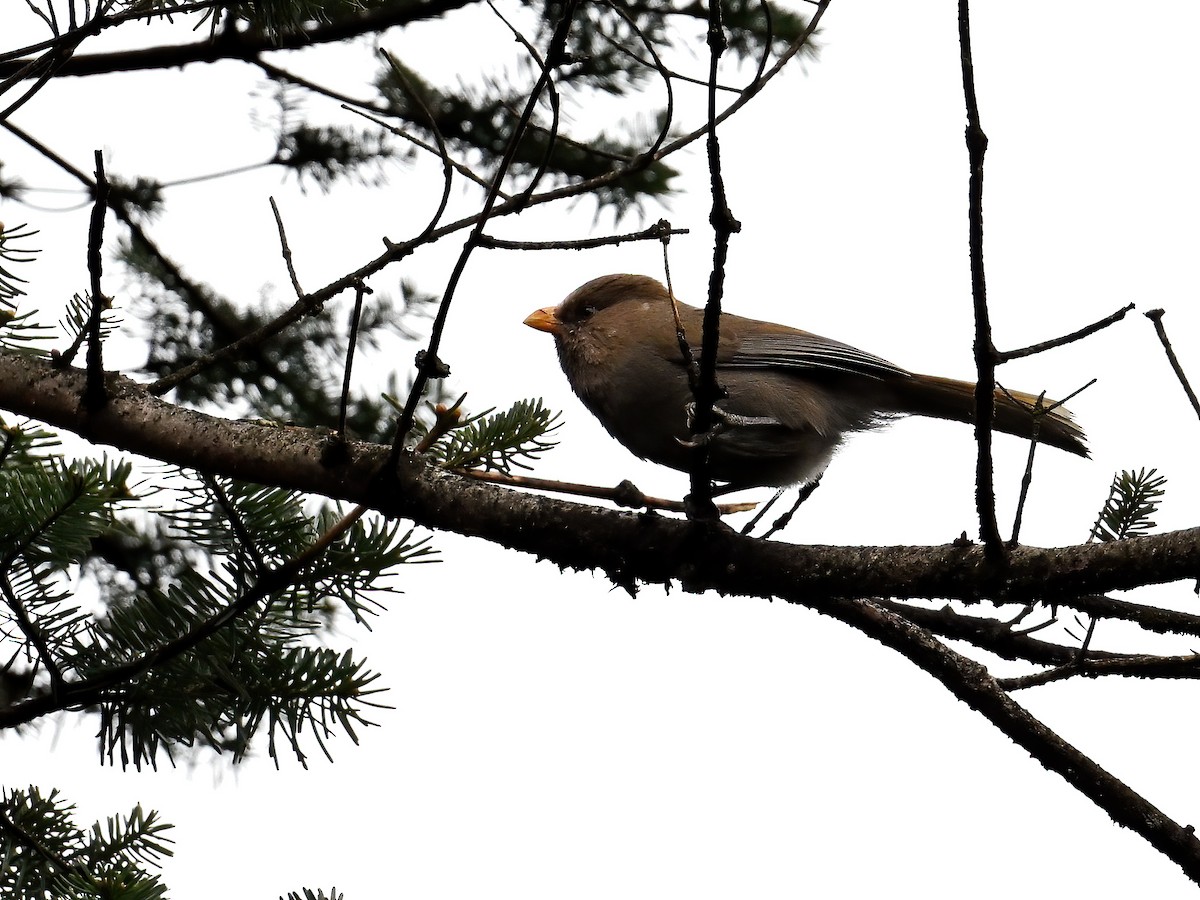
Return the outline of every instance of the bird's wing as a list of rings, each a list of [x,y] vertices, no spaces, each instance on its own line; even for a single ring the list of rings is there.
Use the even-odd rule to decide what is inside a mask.
[[[907,371],[883,359],[851,346],[816,335],[798,332],[743,334],[733,354],[722,359],[719,363],[720,367],[782,369],[796,371],[827,371],[854,374],[877,378],[909,374]]]

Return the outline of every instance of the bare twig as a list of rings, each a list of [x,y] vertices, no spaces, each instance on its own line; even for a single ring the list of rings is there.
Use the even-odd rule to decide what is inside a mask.
[[[274,197],[270,197],[269,202],[277,225],[282,255],[285,262],[288,274],[297,298],[304,298],[304,292],[299,282],[294,266],[292,251],[288,243],[282,219]]]
[[[692,434],[699,436],[708,434],[716,425],[714,406],[724,394],[716,375],[726,260],[730,236],[741,228],[729,207],[722,173],[719,140],[717,134],[717,90],[719,62],[727,46],[719,0],[709,0],[707,42],[710,51],[707,113],[708,117],[707,153],[712,203],[709,220],[714,234],[713,263],[709,279],[708,299],[704,309],[699,374],[693,389],[695,407],[691,423]],[[709,469],[709,441],[698,440],[689,465],[690,489],[688,500],[693,506],[692,515],[698,518],[710,518],[717,514],[712,500],[713,487]]]
[[[516,197],[517,202],[523,204],[531,197],[547,171],[556,144],[560,122],[560,102],[557,88],[552,78],[545,81],[545,87],[551,109],[551,123],[549,128],[545,130],[547,137],[545,150],[533,175],[526,186]],[[515,40],[523,46],[538,68],[548,72],[548,61],[555,52],[562,52],[563,47],[556,47],[552,40],[548,53],[547,59],[543,59],[533,44],[505,17],[492,0],[485,0],[488,6],[513,35]],[[532,117],[526,117],[525,128],[521,129],[518,139],[528,131]],[[558,65],[565,60],[556,60],[554,64]]]
[[[1173,370],[1180,382],[1195,412],[1200,416],[1200,401],[1193,390],[1166,334],[1162,321],[1165,311],[1161,309],[1154,309],[1145,314],[1153,323],[1158,336]]]
[[[1041,392],[1038,397],[1033,413],[1032,432],[1030,438],[1026,464],[1020,485],[1018,501],[1014,515],[1012,531],[1008,546],[1013,547],[1018,544],[1020,531],[1023,519],[1023,514],[1032,481],[1033,464],[1038,444],[1037,438],[1039,433],[1041,421],[1041,415],[1044,411],[1045,392]],[[1016,400],[1005,390],[1010,399]]]
[[[688,507],[685,503],[643,495],[630,481],[624,481],[615,487],[610,488],[474,469],[454,469],[455,474],[494,484],[580,496],[611,501],[622,507],[654,509],[677,512],[686,512]],[[758,505],[752,502],[719,504],[717,508],[722,515],[748,511]]]
[[[340,398],[337,433],[342,440],[346,440],[346,421],[351,383],[352,367],[356,349],[364,295],[372,293],[371,289],[361,281],[356,287],[354,303],[351,318],[343,379],[343,385]]]
[[[759,537],[766,540],[786,527],[802,504],[807,501],[820,485],[820,479],[818,478],[801,487],[791,508],[775,520],[764,534]]]
[[[1007,351],[997,351],[996,356],[998,363],[1002,363],[1036,354],[1074,342],[1099,331],[1123,319],[1127,313],[1135,308],[1134,304],[1130,303],[1107,317],[1066,335],[1031,345],[1020,349]]]
[[[390,124],[362,110],[343,104],[342,108],[349,112],[362,117],[397,136],[430,153],[438,156],[451,165],[456,172],[476,184],[486,189],[490,186],[490,182],[477,174],[467,166],[449,156],[444,156],[438,148],[432,145],[399,127]],[[512,198],[501,190],[500,196],[506,201]],[[385,241],[391,247],[394,242]]]
[[[662,79],[666,96],[666,103],[659,132],[654,142],[639,158],[654,158],[664,143],[674,120],[674,91],[670,72],[663,63],[653,44],[636,21],[622,6],[610,2],[610,8],[623,18],[641,41],[651,58],[652,64]]]
[[[88,381],[84,397],[85,406],[92,412],[103,406],[107,399],[102,357],[101,320],[106,301],[101,289],[103,232],[109,194],[109,185],[105,175],[102,152],[96,149],[94,157],[96,167],[95,180],[95,196],[89,231],[87,260],[91,283],[91,308],[87,328],[88,339],[87,360]]]
[[[975,329],[974,353],[977,371],[975,435],[977,443],[976,502],[981,538],[992,563],[1002,562],[1006,555],[1006,548],[1000,536],[996,514],[992,462],[992,425],[995,407],[995,371],[997,359],[992,339],[987,301],[983,254],[983,219],[982,206],[984,161],[988,140],[981,127],[973,71],[968,0],[958,0],[958,21],[961,70],[967,117],[965,135],[970,167],[969,192],[969,225],[970,263]]]
[[[490,249],[521,250],[578,250],[589,249],[605,246],[615,246],[629,241],[652,240],[660,240],[665,236],[689,234],[691,229],[674,229],[666,219],[660,219],[657,223],[637,232],[594,238],[575,240],[545,241],[515,241],[496,238],[485,234],[480,236],[478,244],[481,248]]]

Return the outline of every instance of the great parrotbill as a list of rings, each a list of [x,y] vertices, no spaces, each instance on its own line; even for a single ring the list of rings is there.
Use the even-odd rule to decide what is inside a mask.
[[[708,436],[710,475],[731,488],[807,482],[820,475],[847,433],[871,429],[898,415],[918,415],[971,423],[976,412],[973,383],[913,373],[851,346],[790,327],[724,313],[721,317],[716,377],[728,394],[716,404],[717,428]],[[561,365],[574,391],[613,436],[637,456],[686,472],[694,459],[689,416],[694,400],[676,330],[671,298],[660,281],[641,275],[613,274],[593,279],[572,292],[556,307],[541,308],[525,319],[525,324],[554,336]],[[1083,433],[1065,409],[1044,398],[1035,422],[1036,395],[996,390],[993,429],[1040,442],[1087,457]],[[678,302],[679,315],[693,356],[699,356],[703,311]]]

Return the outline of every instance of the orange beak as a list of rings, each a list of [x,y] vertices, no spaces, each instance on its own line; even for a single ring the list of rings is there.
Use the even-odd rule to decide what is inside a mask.
[[[547,307],[535,311],[523,320],[526,325],[537,330],[556,335],[560,330],[561,324],[555,315],[556,307]]]

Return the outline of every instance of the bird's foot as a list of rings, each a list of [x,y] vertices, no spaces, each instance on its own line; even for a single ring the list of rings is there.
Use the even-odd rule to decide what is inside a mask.
[[[714,422],[708,431],[695,435],[691,440],[676,439],[683,447],[694,448],[707,445],[720,434],[733,428],[777,425],[781,424],[775,418],[762,416],[746,416],[730,413],[714,405],[712,411]],[[687,424],[690,429],[694,427],[696,404],[692,402],[686,405],[685,410]]]

